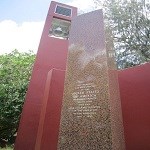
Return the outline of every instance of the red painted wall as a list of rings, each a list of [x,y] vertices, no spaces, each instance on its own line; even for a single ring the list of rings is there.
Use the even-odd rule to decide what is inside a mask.
[[[126,149],[129,150],[150,150],[150,63],[146,64],[127,69],[120,71],[118,71],[119,75],[119,81],[121,97],[123,115],[124,129],[125,133]]]
[[[63,93],[64,81],[65,75],[65,71],[60,70],[52,69],[48,74],[45,88],[44,95],[42,102],[42,106],[39,124],[36,142],[35,149],[36,150],[57,150],[58,136],[59,132],[59,128],[61,109]]]
[[[77,14],[77,8],[58,3],[52,1],[49,9],[44,28],[40,42],[39,47],[35,61],[30,82],[26,96],[25,102],[24,104],[19,127],[15,144],[15,150],[34,150],[37,134],[40,116],[41,106],[44,92],[47,75],[50,70],[54,68],[62,70],[65,70],[66,66],[67,53],[68,47],[68,40],[64,40],[50,37],[48,36],[49,30],[50,29],[53,17],[59,18],[71,21],[72,17],[76,16]],[[54,12],[57,4],[71,8],[72,8],[72,16],[68,17],[56,14]]]

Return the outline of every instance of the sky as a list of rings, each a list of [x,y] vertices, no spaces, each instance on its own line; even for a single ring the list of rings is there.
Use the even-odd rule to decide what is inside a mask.
[[[30,50],[32,50],[35,54],[37,51],[44,24],[49,7],[51,0],[0,0],[0,54],[8,53],[15,49],[19,50],[20,52],[24,52]],[[57,3],[58,2],[74,6],[78,8],[80,12],[86,12],[94,10],[95,5],[94,4],[93,0],[57,0]]]

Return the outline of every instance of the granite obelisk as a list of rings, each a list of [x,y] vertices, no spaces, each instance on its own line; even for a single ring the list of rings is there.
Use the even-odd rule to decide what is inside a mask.
[[[118,86],[117,75],[117,71],[114,64],[113,53],[111,46],[111,42],[106,43],[106,38],[105,34],[102,10],[97,10],[95,11],[81,15],[73,19],[71,26],[69,41],[69,49],[68,54],[67,69],[65,81],[65,86],[63,102],[61,117],[60,130],[58,145],[58,150],[125,150],[124,140],[121,109]]]

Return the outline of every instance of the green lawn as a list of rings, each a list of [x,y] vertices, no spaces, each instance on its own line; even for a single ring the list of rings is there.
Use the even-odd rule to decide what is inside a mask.
[[[11,147],[8,147],[4,148],[0,148],[0,150],[13,150],[13,148]]]

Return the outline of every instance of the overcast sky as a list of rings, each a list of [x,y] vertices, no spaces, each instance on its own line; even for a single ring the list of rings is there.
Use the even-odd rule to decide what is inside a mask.
[[[49,0],[0,0],[0,54],[7,53],[11,52],[12,50],[17,49],[20,51],[25,51],[32,50],[36,53],[37,51],[44,24],[48,10],[51,1]],[[58,0],[57,2],[63,3],[77,7],[82,11],[86,12],[91,10],[94,8],[94,4],[93,0]]]

